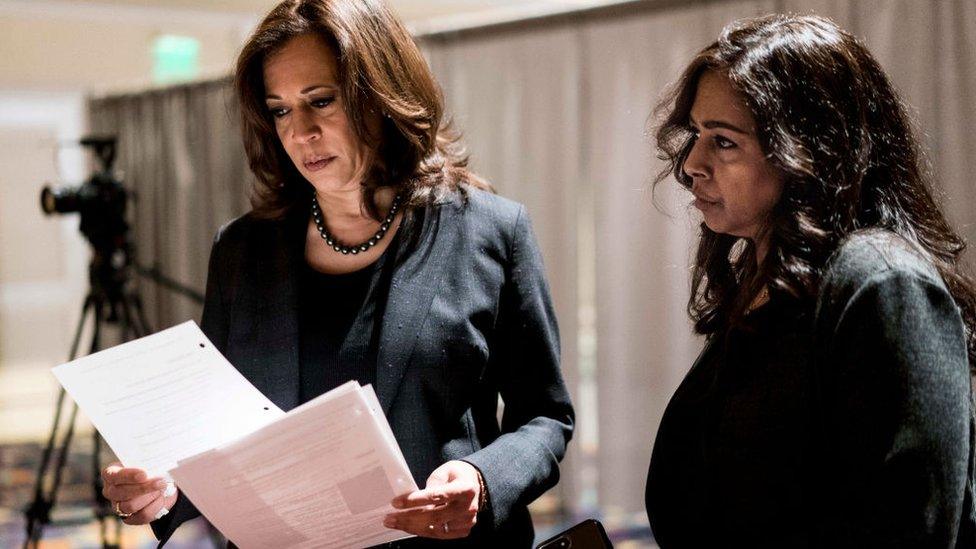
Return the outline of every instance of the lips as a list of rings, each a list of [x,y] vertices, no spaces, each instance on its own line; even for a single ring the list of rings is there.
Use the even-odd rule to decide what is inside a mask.
[[[721,202],[718,200],[712,199],[701,194],[696,193],[692,193],[695,198],[696,202],[700,202],[713,205],[719,204]]]
[[[697,193],[693,193],[695,199],[692,205],[698,209],[702,211],[715,207],[720,205],[720,201],[707,198]]]
[[[306,158],[303,163],[305,169],[314,172],[323,169],[336,158],[333,156],[327,156],[317,155]]]

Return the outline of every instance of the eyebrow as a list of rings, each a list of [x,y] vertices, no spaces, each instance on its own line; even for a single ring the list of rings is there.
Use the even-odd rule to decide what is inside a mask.
[[[336,86],[321,84],[316,84],[305,88],[300,91],[302,95],[310,93],[319,89],[330,89],[334,90],[338,88]],[[278,100],[282,99],[281,97],[273,94],[269,94],[264,98],[267,100]]]
[[[718,120],[706,120],[701,126],[707,129],[721,128],[745,135],[749,135],[749,132],[730,123]],[[699,124],[689,114],[689,119],[692,124],[698,126]]]

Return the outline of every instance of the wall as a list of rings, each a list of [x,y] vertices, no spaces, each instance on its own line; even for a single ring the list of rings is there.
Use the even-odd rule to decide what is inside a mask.
[[[46,217],[39,204],[40,189],[47,183],[81,182],[87,175],[85,157],[79,147],[69,145],[81,136],[85,128],[84,105],[81,93],[0,92],[0,440],[38,439],[49,427],[58,386],[48,369],[66,360],[87,285],[87,246],[78,232],[78,216]]]

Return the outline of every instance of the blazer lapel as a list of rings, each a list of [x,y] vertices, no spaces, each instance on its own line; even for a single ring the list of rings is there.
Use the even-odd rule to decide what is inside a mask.
[[[433,299],[440,283],[445,264],[460,250],[460,234],[459,205],[452,203],[427,207],[421,223],[415,245],[407,239],[398,250],[380,335],[376,368],[377,394],[384,413],[388,413],[397,393]]]

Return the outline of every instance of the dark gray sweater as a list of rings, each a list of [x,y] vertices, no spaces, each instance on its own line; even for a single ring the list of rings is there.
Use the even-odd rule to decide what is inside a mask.
[[[656,539],[663,548],[732,545],[795,547],[976,547],[976,518],[973,507],[974,423],[967,352],[961,315],[935,268],[907,242],[892,233],[874,230],[853,235],[841,245],[828,266],[816,304],[772,302],[749,315],[746,325],[712,337],[669,403],[656,439],[648,477],[646,500],[648,514]]]

